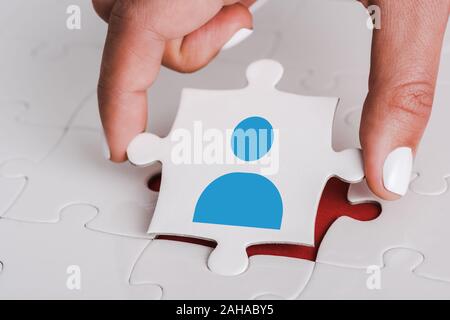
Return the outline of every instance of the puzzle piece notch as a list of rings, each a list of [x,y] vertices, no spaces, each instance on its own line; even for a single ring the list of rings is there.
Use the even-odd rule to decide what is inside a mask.
[[[383,256],[384,266],[393,269],[405,272],[414,272],[415,269],[424,262],[424,256],[418,251],[412,249],[404,248],[393,248],[384,252]]]
[[[129,277],[134,263],[143,249],[148,244],[148,240],[135,239],[108,235],[87,230],[84,225],[93,219],[98,213],[97,209],[89,205],[75,204],[62,209],[57,223],[25,223],[7,219],[0,219],[0,256],[5,267],[1,275],[0,296],[9,299],[93,299],[159,299],[162,293],[160,287],[150,285],[135,287],[129,285]],[[71,274],[67,271],[70,266],[76,267],[81,273],[81,290],[71,290],[66,286]],[[18,284],[27,283],[25,287]]]
[[[149,192],[149,202],[146,204],[140,204],[132,202],[128,202],[120,203],[109,212],[106,214],[99,213],[94,219],[86,224],[87,228],[93,231],[98,231],[116,235],[139,238],[150,239],[154,238],[146,233],[149,225],[155,208],[158,194],[154,192]]]
[[[423,173],[417,172],[413,173],[416,175],[414,180],[412,180],[410,186],[410,190],[414,192],[422,195],[433,196],[438,196],[444,194],[448,189],[448,185],[447,178],[450,177],[450,174],[447,174],[443,177],[440,173],[428,168],[423,170],[429,171]]]
[[[160,139],[150,134],[141,134],[129,145],[128,155],[132,162],[141,166],[153,163],[158,159],[163,165],[163,179],[157,207],[149,229],[149,233],[188,236],[214,240],[219,243],[209,262],[209,266],[217,273],[229,275],[236,275],[242,273],[248,264],[243,264],[246,260],[245,248],[256,243],[278,242],[285,243],[313,245],[315,218],[320,195],[328,179],[335,175],[348,182],[359,182],[364,176],[360,150],[347,150],[337,153],[331,148],[331,126],[337,102],[336,98],[304,97],[278,91],[274,86],[280,79],[283,69],[279,63],[269,60],[263,60],[252,63],[247,70],[249,86],[243,89],[227,91],[210,91],[187,89],[183,91],[180,109],[171,133],[167,138]],[[226,163],[202,165],[180,165],[174,163],[170,149],[174,131],[181,129],[195,137],[196,122],[201,119],[202,128],[224,130],[256,115],[271,122],[271,127],[278,128],[283,132],[283,149],[278,156],[279,140],[275,139],[271,150],[260,159],[265,160],[276,154],[280,159],[279,171],[267,177],[280,190],[283,198],[283,211],[282,232],[272,229],[235,227],[191,222],[196,201],[211,182],[230,173],[261,174],[259,167],[250,162],[230,164]],[[292,161],[294,151],[299,145],[309,151],[301,154],[302,166],[307,167],[308,171],[298,169],[299,161]],[[316,132],[315,141],[311,141],[304,133],[312,131]],[[224,113],[214,112],[210,105],[228,111]],[[171,194],[180,195],[176,204],[171,197]],[[323,130],[323,122],[330,124],[329,129]],[[292,171],[299,175],[298,179],[292,179]],[[299,200],[298,190],[305,190],[303,195]],[[297,212],[304,212],[300,219]],[[231,193],[226,196],[234,199]]]

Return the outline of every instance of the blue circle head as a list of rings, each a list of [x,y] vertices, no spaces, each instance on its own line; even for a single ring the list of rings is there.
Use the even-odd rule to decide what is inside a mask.
[[[274,134],[272,125],[265,119],[261,117],[249,117],[239,123],[234,130],[231,141],[232,150],[237,158],[246,161],[254,161],[260,159],[269,152],[273,144]]]

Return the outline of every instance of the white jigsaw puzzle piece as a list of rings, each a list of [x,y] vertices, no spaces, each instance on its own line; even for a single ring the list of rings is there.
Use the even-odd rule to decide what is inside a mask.
[[[7,219],[0,219],[0,259],[3,264],[3,270],[0,276],[0,298],[5,299],[159,299],[161,295],[161,289],[155,285],[130,286],[129,279],[133,265],[142,250],[146,247],[148,240],[127,238],[128,237],[112,236],[88,230],[83,226],[97,214],[97,210],[91,206],[81,205],[72,205],[63,209],[59,223],[24,223]]]
[[[147,233],[148,227],[151,221],[158,197],[158,192],[149,191],[148,196],[147,203],[140,204],[135,202],[125,202],[117,204],[111,211],[105,213],[99,212],[95,219],[89,222],[86,227],[94,231],[99,231],[123,236],[152,239],[153,237]]]
[[[247,71],[248,87],[238,90],[226,91],[184,90],[179,112],[170,135],[163,139],[149,133],[141,134],[133,140],[128,149],[128,157],[133,164],[143,166],[161,161],[163,165],[163,175],[158,203],[149,230],[150,234],[175,234],[215,240],[218,244],[208,262],[210,269],[220,274],[233,275],[242,273],[249,264],[245,249],[248,245],[260,243],[292,243],[313,245],[315,220],[318,202],[326,180],[335,175],[349,182],[357,182],[363,178],[362,160],[359,150],[354,149],[336,153],[331,146],[331,127],[337,100],[333,98],[305,97],[277,91],[274,87],[284,73],[282,66],[271,60],[262,60],[251,64]],[[195,223],[193,219],[197,200],[208,185],[219,177],[238,172],[256,174],[263,173],[261,164],[238,162],[231,164],[227,162],[208,164],[174,164],[171,149],[176,145],[179,132],[187,133],[196,140],[196,125],[200,120],[203,130],[213,129],[223,133],[234,128],[243,120],[256,115],[268,120],[282,138],[275,138],[272,148],[262,159],[271,160],[276,156],[278,172],[264,177],[275,185],[282,197],[282,228],[249,228],[224,226],[223,224]],[[231,147],[231,141],[225,143],[225,148]]]
[[[362,268],[372,265],[382,265],[382,256],[384,252],[394,247],[404,247],[413,248],[421,252],[425,257],[425,261],[417,270],[417,274],[424,276],[441,280],[450,281],[450,255],[447,249],[450,238],[447,227],[450,222],[450,192],[437,197],[424,196],[411,192],[401,199],[393,202],[381,200],[371,193],[366,182],[350,186],[348,197],[350,202],[355,204],[366,202],[377,202],[381,204],[382,212],[378,218],[372,221],[362,222],[346,217],[342,217],[335,222],[325,236],[318,253],[317,262],[332,264],[349,267],[358,267]]]
[[[147,185],[148,178],[158,173],[160,168],[152,167],[143,172],[129,164],[115,164],[103,158],[101,147],[101,134],[97,132],[71,129],[55,150],[47,157],[43,161],[34,163],[26,160],[6,162],[0,169],[2,175],[11,179],[26,178],[27,184],[20,196],[3,216],[16,220],[42,222],[53,222],[57,221],[60,209],[69,204],[78,203],[87,203],[99,209],[101,221],[95,222],[92,227],[97,226],[101,231],[117,233],[130,236],[147,237],[145,229],[149,224],[139,225],[150,220],[155,199]],[[130,208],[130,203],[134,209],[138,205],[143,209],[126,212],[120,212],[121,207]],[[111,220],[125,223],[117,224],[112,231],[107,227],[112,225]],[[101,220],[107,222],[102,228]],[[126,217],[130,222],[125,222]]]
[[[278,87],[282,90],[308,95],[326,95],[334,81],[336,76],[342,72],[346,75],[352,72],[356,74],[368,74],[370,63],[370,54],[372,35],[372,31],[367,28],[366,24],[369,17],[367,11],[361,3],[354,1],[343,2],[335,1],[324,1],[307,0],[298,2],[297,9],[292,9],[292,16],[287,23],[291,26],[282,29],[281,39],[273,58],[281,62],[289,72],[280,82]],[[307,79],[308,74],[313,77]]]
[[[293,299],[298,296],[305,286],[311,275],[315,262],[285,257],[269,256],[252,256],[249,263],[249,267],[244,273],[232,277],[219,275],[212,272],[207,268],[207,261],[212,249],[206,246],[167,240],[153,240],[145,249],[134,267],[130,280],[131,284],[152,284],[161,286],[163,293],[162,298],[170,300],[191,299],[205,299],[209,300],[224,299],[255,299],[272,295],[287,299]]]
[[[82,0],[43,0],[37,1],[17,0],[12,3],[4,3],[0,4],[0,23],[7,27],[3,27],[0,34],[4,40],[3,45],[9,45],[13,42],[20,42],[24,53],[35,55],[36,50],[45,49],[37,55],[43,54],[40,58],[48,61],[61,58],[66,52],[68,46],[92,45],[101,48],[107,33],[107,24],[102,21],[96,13],[91,2]],[[67,22],[73,21],[79,11],[80,17],[80,29],[71,29],[67,27]],[[74,11],[75,7],[79,8],[78,12]]]
[[[387,299],[450,299],[450,283],[420,277],[415,274],[415,270],[424,260],[423,255],[419,252],[411,249],[401,248],[391,248],[383,254],[383,264],[382,268],[375,266],[370,266],[366,269],[360,269],[348,268],[324,264],[320,263],[316,263],[311,279],[299,299],[337,299],[341,300],[346,299],[366,300]]]

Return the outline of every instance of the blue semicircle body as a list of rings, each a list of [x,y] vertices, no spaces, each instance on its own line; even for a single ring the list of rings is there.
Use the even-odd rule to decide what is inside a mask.
[[[283,210],[283,205],[281,196],[275,185],[269,180],[263,176],[251,173],[232,173],[222,176],[211,182],[202,193],[196,204],[193,222],[258,228],[271,229],[281,229]]]

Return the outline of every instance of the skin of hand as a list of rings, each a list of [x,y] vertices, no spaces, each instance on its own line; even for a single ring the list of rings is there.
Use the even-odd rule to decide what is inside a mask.
[[[147,99],[146,90],[151,86],[157,75],[161,64],[181,72],[192,72],[206,65],[235,33],[242,28],[252,29],[252,18],[248,8],[255,0],[236,1],[232,0],[93,0],[95,10],[109,25],[98,88],[100,112],[110,152],[110,160],[118,162],[125,160],[128,143],[138,134],[145,130],[147,118]],[[412,162],[431,113],[443,39],[450,11],[450,0],[360,0],[367,7],[375,5],[381,10],[381,29],[374,31],[368,95],[364,105],[360,134],[367,182],[373,192],[382,199],[395,200],[407,192]]]
[[[381,9],[381,29],[374,30],[372,46],[371,68],[369,82],[369,92],[364,105],[360,131],[360,137],[363,153],[366,178],[369,186],[374,193],[383,199],[394,200],[405,194],[410,180],[412,160],[417,150],[431,113],[444,36],[450,11],[450,0],[368,0],[362,1],[365,6],[376,5]]]

